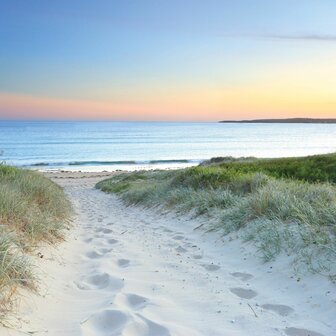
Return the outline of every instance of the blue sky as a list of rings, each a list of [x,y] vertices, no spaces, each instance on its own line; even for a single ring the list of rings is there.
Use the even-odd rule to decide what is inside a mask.
[[[28,0],[0,0],[0,93],[4,97],[0,102],[0,116],[50,116],[35,106],[39,100],[46,106],[59,99],[58,110],[63,104],[68,112],[67,102],[80,102],[79,106],[86,101],[93,105],[84,114],[86,118],[103,104],[103,115],[113,120],[116,110],[124,111],[125,118],[136,119],[166,119],[169,110],[179,119],[178,115],[185,111],[188,120],[196,115],[198,119],[216,119],[222,112],[223,116],[264,116],[267,107],[259,107],[255,101],[251,101],[251,112],[248,104],[237,105],[232,99],[239,100],[239,92],[229,97],[231,91],[241,88],[243,101],[251,94],[245,92],[247,87],[266,85],[267,81],[284,81],[281,77],[282,68],[290,84],[292,80],[290,72],[302,84],[309,78],[320,81],[320,96],[316,97],[316,104],[326,96],[321,93],[325,84],[326,64],[336,58],[336,2],[330,0],[262,1],[188,0],[154,1],[60,0],[56,1]],[[293,115],[298,104],[291,105],[292,99],[290,91],[287,98],[288,104],[280,110],[271,106],[272,100],[277,104],[277,98],[267,96],[270,114]],[[300,107],[298,113],[321,114],[317,109],[312,111]],[[27,97],[27,109],[14,101],[18,96],[23,101]],[[309,90],[304,91],[300,83],[298,92],[302,95],[309,95]],[[311,72],[311,67],[322,67],[321,73]],[[330,107],[323,114],[330,116]],[[335,75],[332,63],[330,75]],[[296,74],[299,66],[304,68]],[[204,92],[204,99],[199,98]]]

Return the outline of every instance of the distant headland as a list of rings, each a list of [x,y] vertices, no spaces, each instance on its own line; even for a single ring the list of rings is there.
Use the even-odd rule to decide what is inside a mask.
[[[245,120],[228,120],[218,121],[221,123],[308,123],[329,124],[336,123],[336,118],[287,118],[283,119],[265,119]]]

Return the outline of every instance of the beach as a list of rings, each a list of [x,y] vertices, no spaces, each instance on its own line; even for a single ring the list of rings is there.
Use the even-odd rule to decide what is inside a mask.
[[[8,336],[25,335],[146,335],[150,336],[173,335],[242,335],[332,336],[336,333],[334,320],[336,300],[335,285],[325,278],[317,274],[298,275],[289,265],[290,259],[285,255],[280,255],[275,261],[264,263],[258,258],[255,247],[236,238],[234,234],[223,236],[217,232],[206,232],[202,229],[207,220],[201,217],[194,219],[190,215],[178,216],[172,212],[168,213],[161,208],[150,209],[137,206],[126,206],[117,196],[104,193],[94,188],[97,182],[108,177],[112,173],[90,173],[59,172],[45,174],[63,187],[74,206],[76,214],[63,242],[54,247],[41,245],[35,259],[39,281],[37,293],[20,291],[16,304],[16,310],[4,323],[11,328],[0,328],[0,334]]]
[[[110,1],[2,1],[0,13],[0,246],[0,336],[336,336],[336,1],[222,1]]]

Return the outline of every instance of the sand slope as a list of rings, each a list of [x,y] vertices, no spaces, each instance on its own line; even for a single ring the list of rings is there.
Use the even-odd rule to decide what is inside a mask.
[[[20,304],[19,318],[8,321],[14,329],[0,328],[0,335],[58,335],[111,336],[115,335],[134,336],[156,336],[175,335],[179,336],[254,335],[325,336],[336,335],[336,301],[335,286],[320,276],[310,276],[300,279],[289,269],[286,257],[270,264],[261,264],[255,255],[253,248],[238,241],[227,242],[223,245],[223,239],[217,234],[204,233],[200,230],[193,230],[202,222],[177,217],[157,211],[124,206],[115,196],[105,194],[92,188],[99,178],[70,175],[57,175],[55,180],[65,187],[75,206],[77,213],[74,226],[66,241],[55,248],[40,249],[43,257],[36,260],[44,280],[40,285],[40,295],[23,293]]]

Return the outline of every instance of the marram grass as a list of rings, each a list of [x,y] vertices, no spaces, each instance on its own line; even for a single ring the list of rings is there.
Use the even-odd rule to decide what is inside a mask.
[[[19,286],[34,288],[34,277],[32,265],[30,261],[29,252],[33,251],[35,246],[41,241],[54,242],[62,237],[64,227],[71,210],[70,204],[66,198],[62,189],[54,183],[37,172],[19,169],[10,166],[0,165],[0,318],[4,315],[11,306],[12,295]]]
[[[316,157],[280,159],[265,164],[266,160],[249,159],[243,160],[231,160],[223,165],[221,160],[214,160],[207,165],[173,171],[151,171],[120,174],[97,184],[97,188],[107,192],[117,193],[128,204],[140,204],[148,207],[161,206],[173,209],[179,213],[191,213],[195,216],[209,216],[210,229],[219,229],[225,234],[238,231],[243,240],[253,242],[265,261],[274,260],[279,254],[284,253],[292,257],[295,265],[301,269],[303,265],[309,271],[321,273],[335,280],[336,240],[336,188],[333,183],[336,164],[335,155],[321,155]],[[303,168],[296,177],[293,169],[301,164]],[[308,170],[314,164],[314,172]],[[290,163],[287,172],[285,163]],[[318,177],[324,181],[317,183]],[[249,170],[251,160],[254,162]]]

